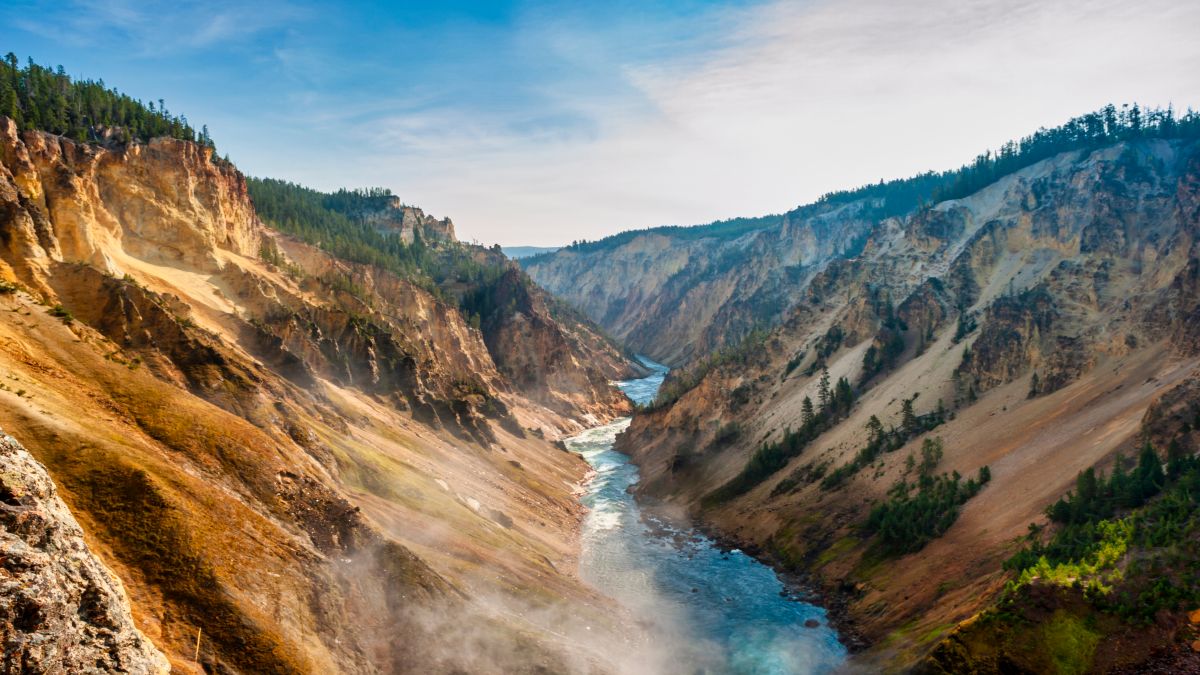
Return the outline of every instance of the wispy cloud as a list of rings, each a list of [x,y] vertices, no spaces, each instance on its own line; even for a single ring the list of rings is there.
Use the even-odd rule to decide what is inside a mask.
[[[710,50],[690,45],[683,55],[647,61],[610,59],[621,84],[588,96],[546,99],[592,122],[593,134],[548,139],[484,126],[460,123],[463,113],[425,110],[417,134],[438,142],[405,146],[418,151],[421,174],[399,170],[397,183],[460,219],[464,231],[486,239],[548,243],[629,227],[671,222],[694,222],[787,209],[825,191],[962,163],[980,150],[1111,101],[1186,105],[1200,103],[1200,43],[1189,38],[1200,25],[1200,8],[1172,2],[1025,2],[928,0],[916,3],[863,0],[855,2],[776,3],[713,16],[724,32]],[[572,42],[557,25],[552,45]]]
[[[250,173],[284,177],[321,187],[385,184],[436,214],[454,216],[461,232],[488,242],[551,244],[635,227],[782,211],[829,190],[961,164],[982,149],[1113,101],[1200,106],[1200,5],[1169,0],[914,0],[771,0],[578,3],[561,0],[513,0],[479,7],[472,3],[327,4],[320,0],[274,0],[249,6],[232,1],[147,4],[114,0],[18,3],[0,8],[0,19],[46,48],[89,42],[74,52],[92,75],[128,87],[106,68],[131,68],[141,96],[165,96],[196,120],[207,120],[219,144]]]

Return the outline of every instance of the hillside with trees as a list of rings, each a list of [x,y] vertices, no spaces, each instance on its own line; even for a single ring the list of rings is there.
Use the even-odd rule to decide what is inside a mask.
[[[873,227],[891,218],[909,218],[965,198],[1050,158],[1075,153],[1086,154],[1121,143],[1183,142],[1200,138],[1200,113],[1129,105],[1110,105],[979,154],[973,161],[957,168],[832,192],[782,215],[735,219],[698,227],[670,227],[628,231],[593,242],[576,242],[552,253],[522,259],[521,264],[539,284],[571,303],[633,349],[678,368],[738,342],[754,328],[774,325],[791,309],[806,301],[805,291],[813,277],[832,264],[860,257]],[[894,332],[884,332],[871,369],[884,370],[895,346]]]
[[[74,80],[67,74],[61,65],[54,69],[34,63],[31,57],[22,68],[16,55],[9,51],[0,72],[0,114],[13,119],[21,130],[35,129],[67,137],[79,142],[93,142],[111,139],[121,142],[147,142],[154,137],[167,137],[196,142],[214,149],[215,145],[205,125],[196,131],[185,116],[171,114],[163,100],[143,102],[106,86],[103,80]]]

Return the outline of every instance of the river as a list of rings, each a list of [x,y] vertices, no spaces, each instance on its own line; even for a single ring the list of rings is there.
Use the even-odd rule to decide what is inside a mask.
[[[843,663],[846,653],[822,608],[790,597],[775,571],[740,551],[725,551],[695,529],[667,523],[641,511],[629,489],[639,480],[638,470],[628,456],[613,449],[616,436],[630,424],[628,417],[587,431],[566,441],[568,448],[582,455],[596,472],[581,500],[589,510],[583,526],[581,572],[585,581],[626,607],[644,630],[646,648],[630,669],[647,673],[780,675],[830,672]],[[667,367],[644,360],[655,372],[649,377],[620,383],[621,388],[637,403],[652,401],[666,373]]]

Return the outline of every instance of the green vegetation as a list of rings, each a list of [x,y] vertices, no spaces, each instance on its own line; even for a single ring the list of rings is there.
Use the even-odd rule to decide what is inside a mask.
[[[879,551],[885,555],[900,555],[920,550],[931,540],[942,535],[957,519],[960,507],[977,494],[990,480],[990,469],[985,466],[980,469],[978,477],[963,482],[959,473],[934,475],[933,471],[941,460],[943,449],[941,438],[925,440],[922,447],[915,492],[906,479],[901,479],[888,490],[889,499],[873,508],[866,523],[866,530],[878,537],[876,544]]]
[[[828,358],[834,354],[841,346],[845,338],[844,330],[838,324],[829,328],[826,333],[819,338],[814,347],[816,357],[812,364],[807,368],[804,374],[808,376],[815,374],[818,370],[826,367]],[[789,361],[787,373],[791,372],[800,362],[797,361],[795,366]]]
[[[911,439],[943,424],[947,418],[947,413],[940,400],[937,409],[924,415],[916,415],[914,410],[915,396],[910,399],[903,399],[901,406],[901,425],[885,429],[881,421],[873,414],[865,426],[869,433],[868,443],[858,451],[852,461],[836,469],[824,477],[821,484],[822,489],[829,490],[839,488],[860,470],[874,462],[885,452],[893,452],[904,445]]]
[[[728,445],[740,438],[743,432],[741,425],[736,420],[722,425],[718,429],[712,442],[713,446],[719,447],[723,447]]]
[[[800,454],[806,446],[848,414],[855,400],[853,388],[845,378],[840,378],[834,387],[830,387],[830,379],[827,369],[822,374],[818,388],[818,407],[814,408],[811,398],[805,397],[802,412],[801,427],[797,430],[786,429],[781,439],[775,443],[763,443],[753,454],[741,472],[728,482],[706,496],[705,501],[711,504],[729,500],[747,492],[784,467],[790,459]]]
[[[147,141],[155,137],[168,137],[196,142],[216,149],[205,126],[198,132],[191,127],[185,116],[173,116],[162,101],[145,103],[106,87],[103,81],[72,80],[59,65],[57,69],[37,65],[30,59],[24,68],[19,67],[18,57],[10,52],[4,58],[4,65],[0,67],[0,114],[13,119],[21,130],[40,130],[68,137],[80,142],[100,141],[105,129],[114,129],[116,140],[123,142]]]
[[[711,371],[730,364],[745,365],[762,354],[768,335],[767,330],[755,328],[735,343],[723,348],[683,370],[672,370],[663,382],[654,400],[640,409],[647,412],[668,408],[681,397],[700,383]],[[749,394],[744,389],[740,395]]]
[[[534,285],[526,274],[501,254],[498,247],[489,249],[453,241],[426,241],[417,230],[411,243],[406,243],[397,232],[378,229],[368,217],[392,206],[395,196],[386,188],[346,189],[325,193],[282,180],[247,178],[247,185],[258,215],[271,226],[344,260],[372,266],[396,275],[424,289],[445,302],[458,308],[470,325],[487,333],[490,319],[510,315],[514,311],[528,312]],[[548,295],[543,297],[550,315],[570,326],[583,326],[619,351],[614,341],[572,307]],[[370,294],[356,280],[342,275],[327,275],[320,280],[335,291],[344,292],[371,304]],[[275,250],[265,246],[259,256],[296,277],[300,273]]]
[[[433,256],[418,234],[410,245],[393,233],[381,232],[364,220],[347,216],[353,205],[339,193],[327,194],[282,180],[247,178],[250,195],[259,216],[270,225],[346,260],[375,266],[406,278],[421,277],[424,270],[433,266]]]
[[[967,311],[965,307],[960,307],[954,335],[952,339],[953,345],[960,342],[977,329],[977,320],[974,313]]]
[[[782,379],[786,379],[803,361],[806,355],[805,351],[800,351],[792,356],[787,363]]]
[[[620,246],[644,234],[656,234],[689,241],[707,238],[734,238],[753,231],[767,228],[782,222],[783,215],[768,215],[757,217],[735,218],[713,222],[705,225],[686,226],[674,225],[651,227],[624,231],[597,241],[577,240],[559,250],[565,250],[577,253],[583,253],[606,250]],[[536,264],[553,256],[557,251],[549,251],[524,258],[520,261],[525,265]]]
[[[828,193],[817,204],[844,204],[860,200],[872,202],[872,216],[880,218],[908,213],[921,205],[965,197],[1012,173],[1064,152],[1093,149],[1121,141],[1156,138],[1200,138],[1200,114],[1190,109],[1180,116],[1171,109],[1144,109],[1136,104],[1118,107],[1110,104],[1101,109],[1072,119],[1057,127],[1039,130],[1017,141],[1009,141],[997,151],[988,151],[977,156],[974,161],[957,169],[938,173],[930,172],[909,178],[884,182],[855,189]]]
[[[74,319],[72,313],[61,304],[56,304],[50,308],[49,313],[52,316],[58,318],[68,325],[72,323]]]
[[[1048,655],[1055,669],[1054,672],[1060,675],[1081,675],[1089,671],[1096,648],[1100,641],[1101,635],[1088,627],[1084,620],[1061,610],[1055,613],[1042,629],[1042,642],[1049,651]]]
[[[1028,544],[1005,563],[1005,568],[1018,574],[1009,591],[1034,582],[1083,589],[1088,599],[1098,609],[1136,624],[1149,625],[1161,610],[1192,609],[1200,600],[1200,459],[1184,451],[1177,440],[1170,443],[1165,466],[1152,445],[1144,445],[1132,470],[1119,457],[1107,479],[1091,468],[1077,475],[1076,489],[1046,509],[1057,530],[1043,542],[1041,527],[1031,526]]]
[[[247,178],[247,184],[257,213],[270,225],[345,260],[377,267],[413,282],[445,300],[458,304],[469,314],[472,291],[493,284],[512,268],[500,255],[475,255],[472,248],[456,242],[427,243],[417,230],[411,243],[406,243],[398,233],[377,229],[364,215],[386,207],[380,200],[394,198],[389,189],[373,188],[325,193],[282,180]],[[366,293],[343,278],[332,282],[340,284],[339,289],[363,298]],[[278,265],[283,263],[282,257],[264,249],[264,259]]]
[[[797,488],[810,484],[824,477],[830,464],[826,461],[820,463],[810,462],[794,470],[786,477],[779,482],[771,492],[770,497],[774,498],[791,492]]]
[[[1134,508],[1143,504],[1151,497],[1161,492],[1167,476],[1153,447],[1147,444],[1140,451],[1136,468],[1131,473],[1127,472],[1123,458],[1118,457],[1111,474],[1107,480],[1098,477],[1093,467],[1078,474],[1075,491],[1060,499],[1048,509],[1047,514],[1053,522],[1069,525],[1080,525],[1112,517],[1118,509]],[[1172,457],[1172,472],[1178,475],[1186,464],[1186,457]]]

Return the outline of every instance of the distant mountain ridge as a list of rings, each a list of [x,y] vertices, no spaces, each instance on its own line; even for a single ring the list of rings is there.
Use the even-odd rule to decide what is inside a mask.
[[[504,254],[511,259],[516,260],[533,256],[550,253],[558,250],[562,247],[519,246],[508,246],[501,249]]]
[[[1070,150],[1096,149],[1123,140],[1194,137],[1200,128],[1200,115],[1190,111],[1180,116],[1169,110],[1144,110],[1136,106],[1109,106],[1050,129],[1042,129],[995,152],[986,152],[959,169],[925,174],[827,194],[819,200],[779,216],[738,219],[696,227],[667,227],[628,231],[593,242],[576,243],[555,252],[522,260],[522,265],[539,284],[574,305],[635,351],[679,367],[737,342],[757,327],[774,325],[801,297],[798,292],[831,261],[857,256],[871,227],[888,219],[905,217],[931,204],[963,197],[1023,168]]]

